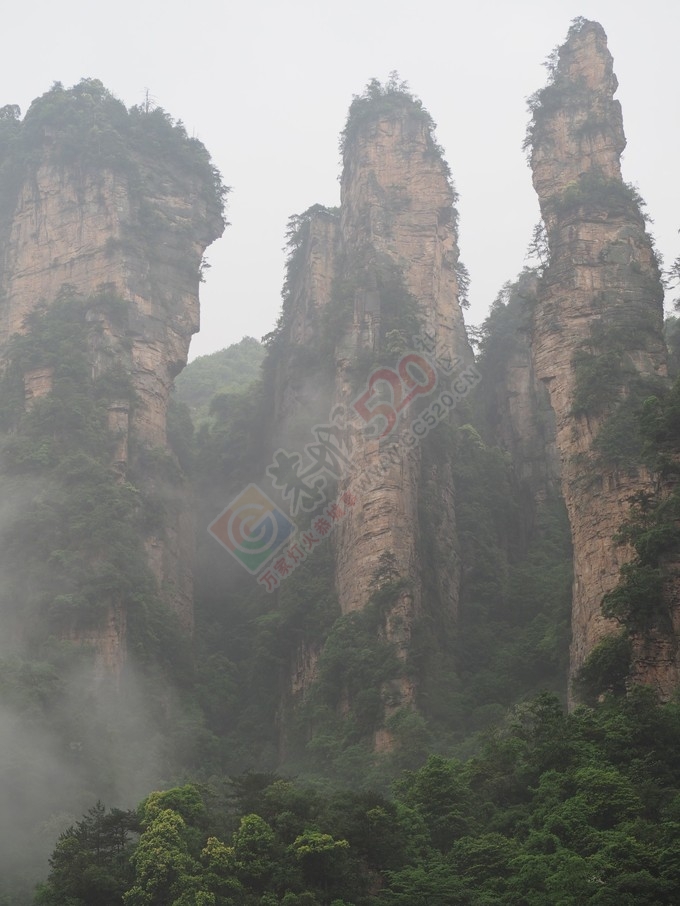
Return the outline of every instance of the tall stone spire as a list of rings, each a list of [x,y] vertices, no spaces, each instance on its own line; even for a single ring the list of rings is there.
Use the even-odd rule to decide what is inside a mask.
[[[613,539],[628,513],[632,495],[652,489],[652,477],[640,462],[639,451],[625,446],[632,439],[623,424],[627,407],[659,387],[666,375],[666,352],[662,334],[663,291],[657,262],[636,192],[621,179],[620,158],[625,145],[620,103],[614,99],[617,83],[604,29],[596,22],[576,20],[557,56],[549,85],[532,98],[533,121],[530,127],[531,168],[549,244],[549,262],[541,281],[533,321],[533,354],[537,376],[546,384],[556,419],[562,488],[570,520],[574,554],[571,666],[572,677],[601,638],[618,630],[617,624],[601,615],[602,597],[617,585],[620,567],[632,557],[632,550]]]

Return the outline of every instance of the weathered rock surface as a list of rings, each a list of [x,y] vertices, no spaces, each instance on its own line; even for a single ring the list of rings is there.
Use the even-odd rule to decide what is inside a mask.
[[[618,404],[642,382],[654,382],[666,377],[666,354],[662,333],[662,287],[653,248],[634,194],[621,182],[620,157],[625,145],[620,104],[613,97],[617,83],[604,31],[598,23],[583,21],[572,27],[566,44],[560,49],[552,83],[535,97],[531,164],[550,249],[550,261],[540,284],[533,326],[533,352],[535,372],[547,388],[556,419],[556,440],[561,460],[562,489],[570,520],[574,553],[571,671],[574,675],[598,641],[618,627],[600,613],[601,598],[617,584],[621,565],[629,560],[632,552],[612,540],[628,513],[631,495],[651,489],[651,477],[642,466],[614,460],[597,447],[596,439]]]
[[[406,99],[389,113],[368,118],[346,142],[341,189],[341,235],[347,255],[371,255],[359,287],[355,290],[352,323],[337,352],[336,400],[348,406],[357,391],[350,380],[353,362],[360,349],[380,352],[380,327],[389,315],[390,298],[379,290],[371,291],[371,271],[385,260],[401,273],[406,290],[416,300],[424,328],[433,336],[436,348],[469,362],[471,357],[463,321],[456,270],[458,259],[454,197],[444,161],[433,143],[428,125]],[[381,467],[381,444],[358,431],[353,472],[346,485],[355,492],[360,504],[340,526],[336,540],[337,585],[343,613],[366,605],[382,553],[394,553],[399,576],[409,582],[399,599],[389,633],[406,653],[410,630],[422,607],[422,578],[420,574],[418,500],[421,481],[420,450],[396,457],[396,462]],[[440,603],[454,615],[457,608],[457,563],[453,551],[455,534],[450,473],[436,476],[444,506],[441,535],[451,540],[450,556],[441,563],[447,599]],[[365,476],[375,473],[380,476],[366,483]]]
[[[25,329],[25,318],[41,304],[51,304],[65,285],[86,298],[103,292],[125,303],[111,315],[105,305],[94,308],[88,316],[91,322],[89,355],[94,379],[114,366],[124,372],[131,382],[134,400],[123,399],[109,407],[109,426],[118,436],[112,465],[124,475],[130,464],[144,471],[141,459],[144,450],[167,448],[166,415],[173,379],[186,364],[190,338],[199,328],[199,284],[202,256],[206,246],[222,233],[224,226],[220,205],[200,183],[200,177],[170,152],[158,156],[138,142],[125,147],[126,165],[84,166],[80,159],[66,164],[59,152],[60,123],[44,131],[18,185],[13,208],[4,208],[0,234],[0,353],[10,338]],[[146,537],[147,559],[164,597],[189,632],[193,621],[192,565],[194,540],[189,498],[179,486],[172,491],[179,513],[172,523]],[[99,634],[89,631],[86,641],[95,647],[105,668],[119,668],[125,653],[125,614],[109,613]],[[51,391],[50,370],[40,369],[25,376],[26,403]],[[96,102],[112,105],[100,83],[95,83]],[[68,93],[58,92],[60,102]]]
[[[284,305],[283,350],[277,369],[275,422],[280,436],[299,437],[305,424],[308,442],[314,420],[326,421],[338,406],[347,414],[352,446],[350,473],[338,484],[337,495],[347,492],[356,500],[338,523],[333,536],[336,587],[342,614],[363,610],[387,573],[397,590],[385,612],[381,633],[404,662],[410,654],[412,629],[426,608],[441,608],[455,621],[458,597],[458,562],[456,557],[453,483],[449,463],[430,457],[424,463],[420,449],[402,449],[408,422],[399,423],[390,437],[381,440],[369,436],[351,406],[392,343],[405,352],[413,350],[413,334],[425,329],[439,352],[470,364],[472,356],[465,332],[459,298],[455,200],[446,165],[432,138],[430,121],[418,104],[405,94],[396,93],[370,110],[368,105],[346,135],[339,212],[313,208],[301,216]],[[434,519],[442,552],[436,576],[428,576],[431,600],[423,601],[422,508]],[[316,677],[319,649],[305,639],[291,663],[293,696],[305,697]],[[416,701],[416,682],[405,672],[382,689],[385,718]],[[391,748],[392,738],[386,727],[378,727],[373,741],[377,752]],[[419,315],[409,320],[409,305]]]
[[[134,429],[141,442],[164,447],[167,402],[173,378],[186,363],[190,338],[199,329],[198,272],[205,247],[222,229],[218,216],[190,198],[197,192],[183,177],[152,200],[165,215],[161,227],[156,227],[152,240],[140,222],[140,199],[123,177],[107,170],[87,176],[49,163],[49,157],[23,184],[3,251],[0,346],[23,328],[25,317],[41,303],[53,300],[65,284],[86,297],[105,289],[130,302],[128,318],[122,330],[106,322],[92,351],[94,372],[105,370],[122,351],[125,356],[139,401],[134,414]]]

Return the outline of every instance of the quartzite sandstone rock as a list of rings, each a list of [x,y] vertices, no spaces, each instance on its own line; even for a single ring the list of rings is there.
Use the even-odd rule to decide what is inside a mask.
[[[131,380],[136,404],[124,399],[110,407],[109,425],[118,435],[113,465],[124,474],[133,437],[137,448],[167,448],[166,415],[173,379],[186,363],[190,339],[199,328],[199,279],[203,251],[225,228],[219,204],[181,160],[174,160],[169,150],[157,156],[139,146],[126,148],[127,166],[83,166],[81,160],[66,164],[57,153],[58,140],[47,127],[39,143],[39,153],[27,162],[12,210],[5,210],[0,235],[0,351],[13,334],[23,331],[26,316],[42,303],[51,303],[66,284],[85,298],[105,290],[128,303],[125,318],[111,317],[99,306],[88,315],[94,321],[89,350],[93,379],[114,365],[122,367]],[[193,621],[193,529],[188,497],[181,487],[172,490],[181,511],[173,524],[146,537],[148,561],[164,597],[188,631]],[[125,614],[109,613],[99,633],[88,630],[86,640],[99,651],[100,666],[118,669],[125,655]],[[51,375],[42,368],[25,376],[26,403],[51,390]],[[99,83],[93,83],[95,103],[107,95]]]
[[[385,458],[387,442],[368,438],[350,408],[375,366],[360,367],[383,354],[388,324],[397,324],[394,308],[407,297],[414,299],[424,329],[434,337],[437,349],[470,364],[472,357],[465,331],[459,297],[455,199],[445,164],[431,134],[431,125],[417,103],[406,95],[395,93],[387,110],[378,103],[345,138],[340,212],[312,209],[304,215],[284,308],[284,350],[278,370],[276,425],[289,424],[312,429],[311,412],[327,421],[330,411],[340,405],[350,416],[353,439],[352,464],[349,476],[340,484],[339,493],[349,491],[358,501],[338,524],[333,536],[336,586],[343,615],[365,608],[376,587],[376,575],[388,559],[392,578],[403,581],[403,587],[387,610],[382,631],[403,660],[409,655],[412,630],[424,607],[419,506],[437,506],[438,538],[442,551],[437,577],[427,577],[439,600],[426,602],[429,608],[441,607],[453,621],[457,613],[458,585],[452,476],[448,462],[428,461],[424,467],[419,449]],[[302,644],[292,666],[294,693],[304,697],[316,675],[318,650],[309,639]],[[328,387],[293,366],[305,348],[330,356],[334,377]],[[401,706],[414,704],[416,691],[413,680],[404,676],[383,690],[387,717]],[[377,751],[391,747],[391,734],[381,728],[374,739]],[[345,320],[329,341],[328,320],[338,321],[341,308]],[[404,351],[412,349],[412,337],[401,334]],[[398,426],[394,435],[401,438],[406,427]],[[315,365],[318,375],[329,361]]]
[[[458,260],[454,195],[443,158],[434,145],[429,127],[410,100],[406,98],[389,113],[367,118],[346,141],[341,189],[341,231],[343,246],[349,256],[370,253],[371,259],[388,261],[401,273],[406,288],[417,303],[424,327],[435,337],[436,347],[469,363],[471,356],[462,316],[456,267]],[[342,522],[336,537],[337,584],[343,613],[366,605],[382,553],[394,553],[399,575],[411,584],[400,596],[390,632],[406,653],[411,627],[420,611],[422,592],[419,558],[418,499],[423,490],[419,451],[400,457],[366,487],[361,477],[380,470],[381,444],[358,433],[353,472],[346,486],[358,489],[359,506]],[[363,283],[355,292],[351,326],[338,349],[336,400],[348,405],[356,392],[347,373],[361,348],[378,349],[379,328],[391,300],[370,292],[370,262]],[[441,586],[447,598],[441,605],[456,614],[458,585],[451,475],[446,466],[436,478],[442,507],[441,535],[450,545],[449,555],[441,564]]]
[[[620,104],[613,98],[617,83],[604,31],[598,23],[580,20],[571,29],[567,42],[560,50],[552,84],[537,95],[532,128],[531,166],[548,238],[551,259],[540,284],[533,328],[533,352],[536,374],[546,384],[556,419],[556,440],[561,459],[563,493],[570,520],[574,554],[571,668],[572,676],[603,636],[619,628],[601,614],[602,597],[617,584],[621,565],[630,559],[632,551],[612,539],[628,514],[631,495],[652,489],[650,475],[641,465],[616,466],[596,451],[595,440],[620,398],[627,396],[638,380],[658,381],[666,377],[666,354],[662,333],[662,287],[653,248],[634,197],[621,180],[620,157],[625,145]],[[613,398],[599,406],[579,405],[579,359],[600,368],[606,354],[620,371]]]

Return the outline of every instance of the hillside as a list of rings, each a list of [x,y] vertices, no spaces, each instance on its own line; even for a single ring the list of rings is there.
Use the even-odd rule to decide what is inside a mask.
[[[211,401],[217,393],[230,393],[244,389],[258,378],[265,351],[263,345],[251,337],[244,337],[241,341],[215,353],[198,357],[189,363],[175,379],[175,395],[177,400],[188,407],[193,420],[196,425],[208,415]]]

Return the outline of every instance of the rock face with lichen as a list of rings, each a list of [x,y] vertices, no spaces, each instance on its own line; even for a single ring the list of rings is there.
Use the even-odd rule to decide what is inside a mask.
[[[351,440],[351,467],[335,489],[335,496],[357,501],[346,509],[334,532],[335,581],[341,614],[362,613],[377,592],[385,601],[377,634],[393,649],[403,668],[381,689],[382,719],[373,739],[376,750],[389,749],[394,742],[384,723],[401,709],[417,706],[417,679],[406,669],[415,625],[439,609],[452,624],[456,620],[458,593],[453,481],[447,456],[436,456],[427,443],[410,450],[404,446],[409,419],[396,421],[390,434],[379,438],[391,416],[377,417],[367,424],[351,405],[368,388],[370,376],[382,366],[393,367],[402,355],[414,349],[414,336],[426,332],[436,353],[469,365],[472,359],[461,312],[455,200],[446,165],[432,135],[432,122],[419,103],[398,88],[373,85],[352,106],[344,138],[340,209],[313,208],[296,220],[280,336],[283,350],[277,369],[275,424],[287,427],[289,438],[342,411]],[[303,699],[313,685],[323,644],[305,641],[294,657],[291,671],[294,695]],[[382,381],[367,398],[370,411],[379,400],[397,408],[399,391]],[[422,551],[424,531],[438,548],[437,570],[427,572]]]
[[[65,293],[85,299],[87,356],[93,382],[112,372],[123,376],[126,388],[108,404],[108,427],[115,439],[111,464],[124,482],[132,471],[151,493],[165,494],[153,457],[167,448],[166,420],[173,379],[185,365],[191,336],[199,329],[198,289],[203,251],[223,230],[221,186],[204,148],[159,110],[126,109],[96,81],[87,79],[69,91],[57,86],[34,102],[23,121],[8,107],[3,121],[0,176],[0,355],[16,334],[26,333],[31,316]],[[192,624],[193,525],[188,497],[179,480],[166,518],[149,525],[143,540],[148,561],[164,600],[188,631]],[[126,649],[126,614],[113,607],[96,626],[64,633],[88,642],[97,650],[104,669],[119,669]],[[52,393],[52,368],[45,366],[23,371],[26,407]]]
[[[618,583],[620,567],[631,559],[632,549],[613,540],[629,511],[631,496],[653,490],[652,477],[641,461],[626,420],[638,400],[660,388],[666,375],[666,352],[662,335],[662,290],[659,268],[636,194],[621,178],[620,159],[625,144],[620,103],[614,99],[617,83],[603,27],[593,21],[577,20],[554,62],[551,83],[532,99],[533,121],[530,130],[531,165],[549,245],[549,262],[541,280],[533,320],[533,356],[536,373],[547,388],[556,420],[556,441],[561,461],[561,483],[571,525],[574,555],[571,670],[573,676],[599,641],[618,630],[618,625],[601,614],[601,601]]]

